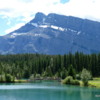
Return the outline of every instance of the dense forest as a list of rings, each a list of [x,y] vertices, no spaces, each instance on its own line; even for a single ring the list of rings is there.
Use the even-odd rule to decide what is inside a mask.
[[[25,54],[7,55],[0,55],[0,80],[2,80],[3,75],[8,75],[6,74],[12,75],[12,76],[17,78],[18,79],[26,78],[25,79],[29,78],[32,75],[34,75],[34,78],[37,74],[38,75],[45,77],[56,77],[65,78],[71,72],[68,72],[72,70],[77,74],[75,75],[79,75],[83,68],[85,68],[90,71],[93,77],[97,77],[100,76],[100,54],[85,54],[76,52],[75,54],[71,54],[71,53],[63,55],[53,55],[35,54]]]

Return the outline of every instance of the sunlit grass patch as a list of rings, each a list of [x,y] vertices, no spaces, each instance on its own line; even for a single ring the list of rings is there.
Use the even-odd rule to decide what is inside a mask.
[[[98,78],[93,78],[93,80],[89,81],[89,86],[91,86],[95,87],[100,88],[100,77]]]
[[[89,86],[92,87],[100,88],[100,78],[93,78],[93,80],[89,80],[88,83]],[[82,81],[78,81],[80,82],[80,86],[83,86],[83,82]]]
[[[17,80],[16,78],[15,83],[25,83],[29,81],[24,79]]]

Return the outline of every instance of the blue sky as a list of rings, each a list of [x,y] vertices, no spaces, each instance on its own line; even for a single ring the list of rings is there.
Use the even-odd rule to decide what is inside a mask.
[[[69,0],[60,0],[61,3],[66,4],[64,3],[71,1]]]
[[[0,0],[0,35],[3,35],[7,34],[12,31],[16,29],[17,29],[22,26],[29,21],[34,18],[34,15],[38,12],[42,12],[46,14],[51,13],[56,13],[65,15],[69,16],[69,15],[78,17],[83,18],[85,18],[93,20],[100,21],[100,16],[99,12],[100,8],[100,0]]]

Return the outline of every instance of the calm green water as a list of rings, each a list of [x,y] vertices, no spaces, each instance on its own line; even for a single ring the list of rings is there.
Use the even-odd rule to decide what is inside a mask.
[[[62,85],[58,82],[51,82],[47,81],[43,81],[41,82],[29,83],[25,83],[9,84],[0,84],[0,100],[100,100],[100,89],[90,88],[74,86],[70,86]]]

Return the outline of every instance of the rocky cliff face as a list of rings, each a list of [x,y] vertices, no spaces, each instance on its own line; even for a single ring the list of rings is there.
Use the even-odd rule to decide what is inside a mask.
[[[28,23],[17,30],[14,31],[4,36],[1,36],[0,39],[0,53],[3,54],[8,54],[27,53],[34,53],[53,54],[63,54],[71,52],[73,53],[79,51],[79,52],[88,53],[96,53],[100,52],[100,45],[99,47],[100,41],[100,23],[98,22],[91,21],[86,19],[82,19],[70,16],[65,16],[52,13],[48,15],[47,16],[42,13],[37,13],[34,19],[32,20]]]

